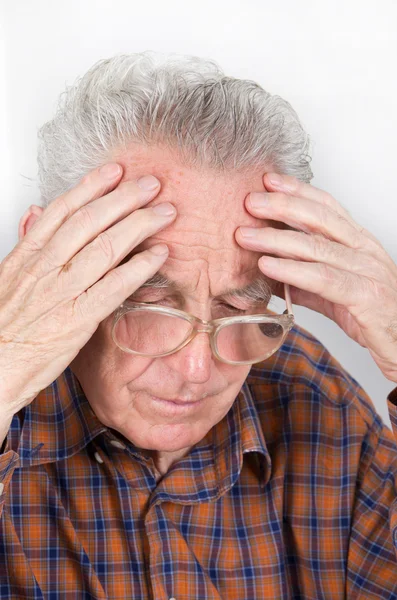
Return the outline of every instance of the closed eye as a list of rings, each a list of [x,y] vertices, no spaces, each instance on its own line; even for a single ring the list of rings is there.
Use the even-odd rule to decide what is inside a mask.
[[[226,303],[220,303],[214,308],[218,308],[223,309],[237,315],[238,314],[242,314],[246,313],[246,309],[241,309]],[[166,300],[152,301],[139,301],[138,299],[138,302],[142,302],[143,304],[159,306],[170,306],[168,305]]]
[[[244,309],[240,309],[229,304],[222,304],[218,306],[220,306],[226,308],[226,309],[236,313],[241,314],[246,312],[246,310]]]

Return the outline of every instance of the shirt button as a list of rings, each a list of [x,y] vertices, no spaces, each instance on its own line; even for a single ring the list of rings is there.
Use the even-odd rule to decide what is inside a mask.
[[[125,445],[120,442],[116,440],[111,440],[110,442],[113,446],[117,448],[125,450],[124,449],[126,448]]]
[[[168,599],[170,600],[177,600],[173,597],[172,597],[170,598]]]
[[[102,458],[101,457],[98,452],[95,452],[94,455],[98,463],[102,464],[104,462]]]

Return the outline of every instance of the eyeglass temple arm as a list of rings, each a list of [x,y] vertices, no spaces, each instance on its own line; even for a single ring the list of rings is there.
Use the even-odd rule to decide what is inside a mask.
[[[291,300],[289,284],[284,283],[285,301],[286,299],[287,310],[285,310],[283,314],[293,314],[292,308],[292,304]]]

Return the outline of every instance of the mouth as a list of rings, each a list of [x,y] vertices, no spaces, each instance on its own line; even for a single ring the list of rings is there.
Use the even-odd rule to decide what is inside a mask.
[[[152,396],[155,400],[163,401],[164,402],[168,402],[176,405],[185,406],[194,405],[200,402],[205,398],[203,396],[203,398],[192,401],[188,401],[180,399],[175,398],[171,399],[167,399],[158,397]]]
[[[173,416],[191,412],[193,412],[198,409],[203,405],[205,401],[205,397],[192,401],[187,401],[175,398],[171,399],[166,399],[154,396],[150,396],[152,403],[153,409],[158,412],[166,416]]]

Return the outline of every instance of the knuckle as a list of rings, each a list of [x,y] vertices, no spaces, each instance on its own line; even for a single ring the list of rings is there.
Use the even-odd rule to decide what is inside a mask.
[[[320,259],[324,258],[324,256],[329,248],[330,247],[326,247],[326,241],[324,237],[322,235],[318,234],[312,234],[311,239],[312,249],[314,256],[315,259]]]
[[[340,271],[337,278],[335,275],[334,279],[337,284],[338,291],[342,292],[348,295],[353,291],[356,286],[357,278],[352,274],[344,271]]]
[[[73,226],[77,225],[79,227],[84,231],[90,232],[94,230],[95,226],[95,222],[93,217],[92,210],[89,206],[85,205],[78,210],[75,214],[73,218]]]
[[[12,275],[19,272],[22,264],[26,263],[26,255],[24,251],[23,253],[19,250],[22,246],[22,243],[20,246],[16,246],[13,251],[6,256],[0,263],[0,271],[5,277],[7,279],[11,278]]]
[[[338,210],[340,206],[340,205],[334,197],[329,193],[323,190],[322,191],[322,201],[325,206],[339,214]]]
[[[71,209],[68,203],[65,195],[61,195],[49,205],[48,210],[51,211],[53,217],[57,220],[63,222],[69,218],[71,214]]]
[[[118,269],[115,269],[109,273],[109,279],[110,279],[112,283],[112,287],[114,287],[121,290],[125,288],[125,279]]]
[[[362,235],[360,231],[354,228],[353,228],[350,235],[349,236],[349,245],[355,250],[359,250],[363,248],[363,239]]]
[[[329,232],[331,217],[331,212],[327,208],[319,206],[318,209],[318,218],[321,229],[325,234],[328,230]],[[336,215],[338,220],[339,221],[340,215]],[[338,222],[338,226],[343,224],[341,222]]]
[[[353,289],[356,285],[356,277],[351,273],[341,270],[337,270],[327,265],[323,265],[321,270],[322,270],[324,285],[325,288],[329,288],[333,287],[337,291],[347,296],[355,289]]]
[[[98,235],[93,242],[95,250],[98,247],[101,252],[111,264],[115,260],[113,243],[111,238],[107,231],[105,231]]]
[[[333,283],[335,279],[335,270],[327,264],[322,262],[319,266],[320,273],[321,277],[325,282],[327,285]]]
[[[362,243],[362,239],[361,235],[357,232],[355,233],[353,232],[350,237],[349,242],[350,245],[353,250],[358,251],[362,249],[363,248]]]
[[[25,236],[21,241],[20,244],[20,248],[27,252],[31,254],[35,254],[43,248],[40,245],[33,237],[29,236]]]
[[[92,312],[89,307],[87,300],[87,294],[85,293],[78,296],[74,301],[72,307],[72,311],[73,315],[79,323],[84,323]]]
[[[375,260],[374,257],[368,254],[362,253],[363,267],[363,274],[367,274],[374,277],[377,281],[389,281],[391,273],[388,265],[381,261]]]
[[[52,249],[51,246],[45,246],[42,250],[41,254],[40,255],[40,259],[51,268],[57,268],[60,266],[56,255]]]
[[[358,229],[360,234],[364,236],[368,237],[371,239],[376,239],[366,228],[360,225],[359,224]]]
[[[384,306],[394,306],[396,298],[395,297],[395,293],[387,283],[376,281],[372,279],[369,279],[370,286],[371,290],[370,289],[371,294],[375,297],[378,304]]]
[[[303,234],[299,230],[290,228],[288,231],[288,236],[292,241],[293,242],[294,246],[298,247],[303,243],[307,242],[306,238],[301,236],[305,235]]]
[[[314,235],[313,243],[314,253],[316,258],[320,260],[328,258],[337,263],[340,264],[341,261],[346,261],[346,248],[342,245],[338,243],[329,240],[323,236],[319,235]]]
[[[108,275],[108,281],[110,289],[114,292],[119,292],[123,293],[126,289],[126,281],[122,274],[118,269],[113,269]]]

